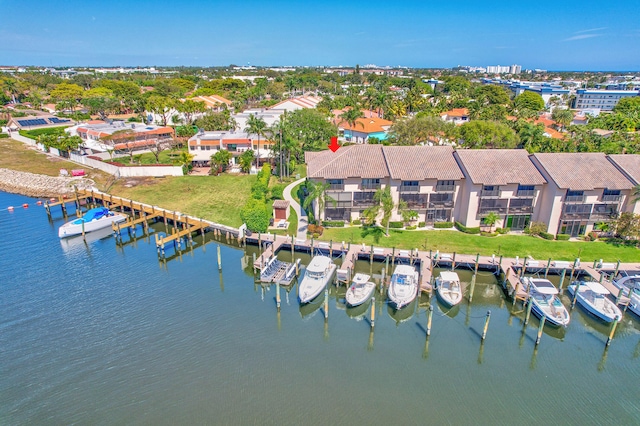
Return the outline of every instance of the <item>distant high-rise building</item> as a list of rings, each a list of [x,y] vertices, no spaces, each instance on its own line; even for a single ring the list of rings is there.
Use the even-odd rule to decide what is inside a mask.
[[[522,69],[520,65],[513,64],[515,65],[511,65],[510,70],[509,72],[512,74],[520,74]]]
[[[511,67],[507,66],[503,66],[498,65],[494,66],[487,66],[486,71],[487,69],[487,73],[499,74],[503,74],[510,73],[510,71]]]

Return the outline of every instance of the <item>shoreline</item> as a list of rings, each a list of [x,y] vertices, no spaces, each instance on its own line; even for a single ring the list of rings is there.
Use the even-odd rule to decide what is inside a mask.
[[[0,191],[32,197],[54,197],[74,193],[74,185],[79,189],[90,189],[95,186],[95,182],[91,179],[83,177],[57,177],[18,171],[2,168],[0,168]]]

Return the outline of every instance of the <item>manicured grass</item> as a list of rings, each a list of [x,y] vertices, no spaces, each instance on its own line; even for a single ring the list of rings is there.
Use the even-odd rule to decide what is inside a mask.
[[[44,128],[29,130],[20,130],[19,133],[22,136],[37,140],[39,135],[61,135],[65,134],[64,129],[70,126],[62,126],[60,127]]]
[[[155,156],[151,153],[134,154],[134,164],[138,165],[141,164],[158,164],[173,165],[179,156],[181,150],[166,150],[159,153],[159,163],[156,163]],[[123,164],[127,165],[131,164],[131,157],[129,155],[115,158],[113,161]]]
[[[249,197],[252,185],[257,177],[246,175],[229,175],[223,174],[219,176],[197,176],[169,177],[158,179],[149,178],[121,180],[114,186],[110,192],[116,195],[187,214],[235,227],[239,227],[242,223],[240,216],[240,211]],[[125,187],[129,184],[135,184],[131,187]]]
[[[298,218],[297,214],[294,208],[290,206],[290,213],[288,221],[289,221],[289,226],[287,231],[289,235],[297,236],[297,232]]]
[[[550,257],[556,260],[574,260],[577,256],[587,263],[600,258],[607,262],[613,262],[619,260],[623,262],[637,262],[640,257],[640,251],[632,247],[617,246],[603,242],[585,242],[551,241],[524,235],[504,235],[496,237],[486,237],[465,234],[454,231],[408,231],[390,230],[390,236],[386,238],[379,228],[374,230],[358,227],[326,228],[320,239],[324,240],[343,241],[358,244],[364,242],[367,246],[372,245],[386,247],[394,247],[399,249],[440,250],[439,252],[489,255],[494,254],[508,257],[523,256],[531,256],[536,259],[545,260]]]
[[[0,168],[4,168],[18,171],[27,172],[51,176],[58,176],[61,168],[69,170],[83,168],[79,165],[54,156],[49,156],[35,149],[12,139],[0,139]],[[109,183],[114,179],[111,176],[98,170],[84,168],[88,177],[95,181],[100,190],[104,190]]]

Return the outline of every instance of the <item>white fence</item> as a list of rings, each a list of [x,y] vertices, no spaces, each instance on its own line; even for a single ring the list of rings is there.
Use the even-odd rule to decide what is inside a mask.
[[[159,165],[157,166],[131,166],[121,167],[84,156],[71,153],[70,160],[83,165],[101,170],[117,177],[151,177],[174,176],[184,176],[182,166]],[[33,146],[46,153],[45,147],[32,139],[21,135],[16,132],[11,132],[11,138],[28,145]],[[49,151],[50,155],[61,156],[57,149],[51,148]]]

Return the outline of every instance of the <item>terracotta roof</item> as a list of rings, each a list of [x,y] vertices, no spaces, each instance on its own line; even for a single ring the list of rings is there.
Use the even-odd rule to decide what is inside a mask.
[[[468,108],[455,108],[451,110],[444,112],[440,114],[441,117],[445,116],[450,117],[461,117],[468,116],[469,112]]]
[[[565,135],[562,133],[550,127],[545,127],[544,132],[550,137],[554,139],[564,139]]]
[[[329,150],[317,152],[305,152],[305,158],[309,178],[339,179],[352,177],[371,178],[383,178],[389,176],[388,168],[382,150],[382,145],[354,145],[350,146],[342,147],[335,153]]]
[[[544,184],[546,181],[531,161],[526,150],[522,149],[467,149],[455,151],[454,156],[457,158],[458,162],[474,184],[495,185],[503,185],[514,183],[528,185]]]
[[[635,184],[640,184],[640,155],[636,154],[617,154],[613,155],[609,155],[608,158],[633,180]]]
[[[589,190],[602,188],[615,189],[629,189],[634,185],[609,161],[604,153],[539,153],[532,155],[545,170],[560,189]]]
[[[221,104],[225,104],[229,106],[233,104],[231,101],[221,96],[217,95],[210,95],[208,96],[198,96],[192,99],[194,100],[204,102],[207,107],[212,108],[218,108]]]
[[[290,204],[289,201],[285,200],[275,200],[273,203],[273,208],[276,209],[288,209]]]
[[[445,180],[450,180],[463,179],[463,174],[453,156],[453,148],[449,146],[383,146],[383,153],[386,159],[390,173],[391,179],[410,180],[438,179]]]
[[[368,118],[359,118],[356,123],[353,127],[344,120],[338,126],[346,130],[350,130],[356,132],[365,133],[369,134],[370,133],[383,132],[387,131],[389,127],[394,123],[385,119],[374,117],[370,117]]]
[[[279,106],[283,105],[288,102],[292,103],[299,106],[303,108],[315,108],[322,98],[310,96],[300,96],[302,97],[297,97],[286,99],[268,108],[271,109],[278,109]]]

